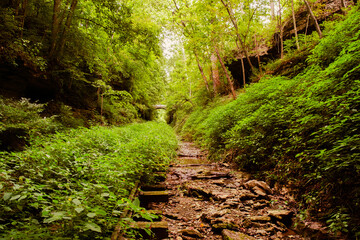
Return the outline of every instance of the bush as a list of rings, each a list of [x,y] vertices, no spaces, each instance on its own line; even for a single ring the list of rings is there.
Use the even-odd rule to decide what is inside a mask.
[[[29,136],[34,135],[39,135],[54,132],[60,129],[62,125],[55,121],[55,117],[46,118],[39,115],[43,110],[45,104],[32,103],[27,99],[24,98],[19,101],[2,98],[0,95],[0,150],[21,150],[28,141]]]
[[[53,136],[39,138],[34,141],[31,147],[22,152],[14,153],[1,153],[0,167],[1,171],[0,179],[2,192],[0,202],[0,236],[4,239],[76,239],[81,238],[102,239],[110,236],[124,208],[130,204],[128,198],[129,192],[141,178],[151,181],[152,172],[165,169],[170,159],[175,156],[177,141],[172,129],[165,124],[153,123],[135,124],[119,128],[94,127],[89,129],[80,128],[58,133]]]

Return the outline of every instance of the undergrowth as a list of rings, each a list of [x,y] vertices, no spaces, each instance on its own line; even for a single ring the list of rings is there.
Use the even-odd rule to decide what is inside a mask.
[[[214,107],[200,107],[190,115],[187,122],[182,129],[183,134],[193,134],[198,142],[208,149],[213,159],[226,159],[237,163],[239,167],[257,174],[271,181],[286,184],[290,182],[299,192],[298,196],[303,207],[314,216],[327,222],[331,231],[348,233],[350,237],[360,236],[360,187],[359,183],[360,175],[360,27],[360,12],[356,6],[341,22],[337,23],[315,47],[307,58],[302,70],[297,75],[277,76],[266,75],[257,83],[250,86],[245,93],[239,95],[237,100],[225,105]]]
[[[175,156],[177,141],[172,129],[165,124],[151,122],[140,124],[134,124],[123,127],[93,127],[89,129],[82,128],[59,132],[54,135],[35,138],[29,147],[25,151],[13,153],[0,152],[0,239],[108,239],[123,210],[128,207],[136,211],[143,211],[138,206],[127,199],[131,190],[139,180],[146,181],[152,181],[152,172],[165,169],[170,159]],[[120,223],[126,227],[128,223],[126,219],[120,219]]]

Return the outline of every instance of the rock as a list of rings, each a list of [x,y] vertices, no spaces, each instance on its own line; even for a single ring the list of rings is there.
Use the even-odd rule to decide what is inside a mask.
[[[198,238],[204,238],[204,237],[198,230],[194,229],[183,229],[185,230],[181,230],[180,233],[185,236],[193,237]]]
[[[256,185],[253,189],[253,190],[256,194],[260,196],[265,197],[267,196],[267,194],[265,190],[257,186]]]
[[[253,198],[255,198],[258,196],[252,193],[248,190],[242,190],[240,191],[239,192],[239,199],[241,200],[245,200]]]
[[[259,209],[264,208],[269,204],[265,203],[255,202],[257,203],[253,204],[253,208],[255,209]]]
[[[164,216],[170,219],[176,220],[180,220],[181,219],[179,215],[177,214],[171,213],[168,213],[164,214]]]
[[[254,189],[254,187],[258,187],[262,189],[267,193],[272,194],[272,190],[271,189],[267,183],[263,181],[253,180],[251,180],[249,181],[245,183],[244,182],[244,186],[248,189]]]
[[[227,209],[220,210],[212,208],[209,208],[207,212],[202,214],[200,218],[205,222],[212,222],[218,219],[228,213],[229,210]]]
[[[193,176],[192,175],[192,179],[216,179],[227,178],[231,178],[231,176],[230,172],[223,172],[209,171],[211,172],[206,172],[206,173]]]
[[[217,191],[212,191],[211,193],[214,199],[220,201],[218,200],[223,201],[224,201],[229,198],[232,197],[233,194],[232,193],[221,191],[223,192]]]
[[[212,225],[212,227],[215,231],[218,230],[226,229],[230,229],[234,230],[238,228],[238,226],[230,222],[220,222],[222,223],[217,223]]]
[[[238,206],[240,203],[238,199],[234,198],[229,198],[231,199],[226,199],[226,202],[225,200],[224,204],[229,206],[232,207]]]
[[[321,223],[317,222],[305,222],[305,224],[303,223],[298,224],[296,228],[296,231],[305,234],[303,235],[312,239],[319,239],[323,240],[324,239],[328,239],[328,228]]]
[[[196,185],[198,186],[192,185],[188,185],[190,186],[185,186],[187,187],[187,191],[188,195],[193,196],[199,197],[203,196],[207,198],[211,196],[211,191],[209,190],[204,189],[202,186]]]
[[[270,216],[272,216],[277,219],[282,220],[285,218],[291,218],[291,214],[292,216],[293,212],[288,210],[283,210],[279,209],[277,210],[271,209],[273,210],[268,210],[269,217]]]
[[[254,222],[269,222],[271,221],[271,217],[266,215],[264,216],[254,216],[250,217],[250,220]]]
[[[225,228],[222,232],[223,238],[225,240],[256,240],[255,238],[245,234],[238,232],[233,231],[226,229]]]
[[[225,183],[224,179],[216,179],[218,180],[214,180],[210,183],[218,185],[219,186],[224,186],[225,184]]]
[[[262,235],[267,235],[268,234],[266,230],[262,229],[258,230],[256,230],[256,233]]]

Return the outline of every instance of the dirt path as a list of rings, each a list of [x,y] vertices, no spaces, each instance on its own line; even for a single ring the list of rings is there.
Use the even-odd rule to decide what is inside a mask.
[[[182,143],[178,155],[178,159],[171,166],[167,174],[167,179],[165,183],[170,194],[169,203],[154,203],[149,207],[162,211],[165,219],[168,223],[169,229],[169,238],[178,240],[185,239],[228,239],[248,239],[306,239],[289,229],[294,215],[294,210],[291,206],[291,200],[283,196],[276,195],[270,187],[264,182],[250,179],[248,174],[231,170],[228,165],[207,162],[202,153],[190,143]]]

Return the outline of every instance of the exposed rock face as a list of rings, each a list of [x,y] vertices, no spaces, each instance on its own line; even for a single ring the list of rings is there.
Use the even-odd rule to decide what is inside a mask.
[[[313,3],[311,7],[317,12],[316,17],[319,24],[327,19],[336,13],[341,13],[341,0],[319,0]],[[305,33],[307,27],[307,34],[309,34],[315,30],[315,26],[314,22],[310,19],[308,19],[308,12],[305,6],[302,6],[295,14],[298,33]],[[292,38],[295,34],[293,21],[291,17],[286,23],[284,27],[284,40]],[[348,0],[344,0],[346,6],[352,5],[354,3]]]

